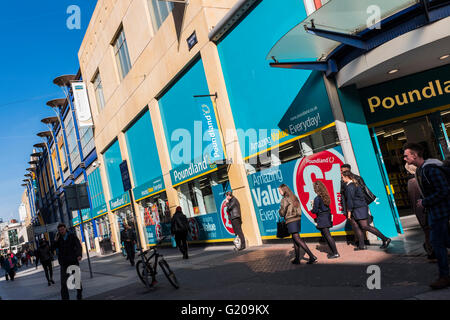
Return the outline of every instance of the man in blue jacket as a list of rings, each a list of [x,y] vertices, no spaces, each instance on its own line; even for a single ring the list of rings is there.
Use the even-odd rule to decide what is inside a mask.
[[[438,261],[439,273],[439,279],[429,285],[434,289],[442,289],[450,286],[450,281],[447,248],[450,247],[449,223],[450,209],[450,187],[445,170],[441,161],[434,159],[423,159],[424,150],[421,145],[413,143],[409,143],[404,146],[404,158],[407,163],[417,166],[416,176],[420,189],[423,198],[417,201],[417,206],[425,208],[428,213],[429,224],[431,228],[431,241],[434,252]]]

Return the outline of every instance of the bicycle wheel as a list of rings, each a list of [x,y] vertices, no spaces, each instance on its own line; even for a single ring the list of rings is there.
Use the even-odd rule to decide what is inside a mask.
[[[142,282],[146,287],[150,288],[153,286],[152,275],[153,273],[150,266],[148,265],[147,264],[145,269],[144,266],[142,259],[136,263],[136,269],[138,276]]]
[[[178,289],[179,288],[179,284],[177,279],[175,275],[171,269],[170,268],[167,262],[163,259],[162,258],[159,262],[159,264],[165,275],[174,288]]]

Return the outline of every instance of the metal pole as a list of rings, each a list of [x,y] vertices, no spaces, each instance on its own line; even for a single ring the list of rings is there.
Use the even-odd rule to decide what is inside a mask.
[[[140,233],[138,229],[137,220],[137,218],[134,207],[134,201],[132,191],[131,189],[127,191],[129,192],[130,202],[134,220],[134,224],[136,235],[138,242],[139,249],[141,256],[143,252],[142,247],[140,235]]]
[[[86,233],[85,235],[85,245],[88,262],[89,270],[90,274],[90,278],[93,278],[92,270],[90,261],[89,250],[87,246]],[[77,204],[78,209],[80,206],[78,187],[78,185],[76,185]],[[80,212],[80,226],[83,230],[82,231],[84,232],[84,228],[83,219],[81,211]]]

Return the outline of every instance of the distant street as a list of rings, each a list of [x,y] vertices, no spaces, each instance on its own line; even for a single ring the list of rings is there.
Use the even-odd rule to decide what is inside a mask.
[[[352,247],[342,240],[338,244],[338,249],[341,255],[341,259],[331,260],[326,259],[326,246],[318,243],[308,243],[319,259],[319,263],[315,265],[306,265],[304,260],[300,266],[290,264],[290,260],[293,256],[292,246],[289,241],[250,248],[236,254],[229,245],[219,245],[206,247],[192,246],[189,260],[182,260],[178,250],[173,248],[165,248],[161,249],[181,284],[181,288],[177,290],[172,287],[162,273],[158,275],[158,283],[154,290],[148,291],[139,281],[135,271],[121,254],[92,258],[94,278],[90,280],[88,267],[86,258],[82,263],[84,299],[113,300],[161,300],[257,299],[293,299],[297,300],[310,299],[450,299],[450,289],[432,291],[427,285],[435,279],[437,268],[435,263],[430,263],[423,252],[421,240],[422,234],[412,216],[403,220],[406,230],[405,235],[394,239],[387,252],[380,250],[375,242],[364,252],[354,252]],[[56,285],[48,287],[41,266],[37,270],[33,267],[19,271],[16,279],[13,283],[2,278],[0,282],[0,296],[4,299],[19,299],[60,300],[59,266],[54,269]],[[366,268],[370,265],[378,265],[381,270],[381,290],[369,290],[366,284],[368,276]],[[75,292],[71,292],[71,297],[75,299]]]

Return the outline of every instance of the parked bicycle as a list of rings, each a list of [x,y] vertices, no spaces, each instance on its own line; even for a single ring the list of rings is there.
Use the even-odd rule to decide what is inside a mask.
[[[157,266],[159,265],[165,275],[174,288],[179,289],[179,284],[177,279],[175,275],[164,258],[162,254],[157,251],[157,248],[162,242],[166,237],[163,237],[156,245],[145,251],[141,254],[138,255],[142,258],[136,264],[136,268],[138,275],[140,279],[146,287],[151,288],[157,283],[156,279],[157,271]]]

